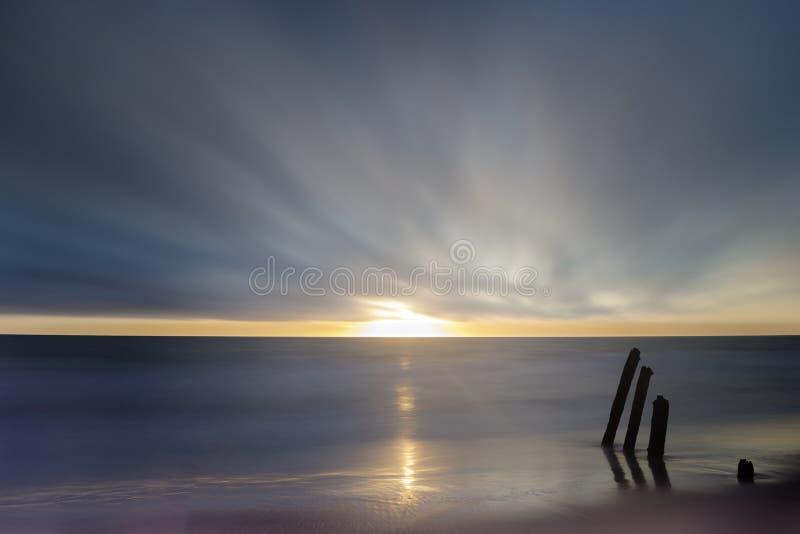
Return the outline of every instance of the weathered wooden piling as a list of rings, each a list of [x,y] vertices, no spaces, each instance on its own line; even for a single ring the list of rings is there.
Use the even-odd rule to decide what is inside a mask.
[[[650,380],[653,373],[651,368],[643,366],[640,370],[631,410],[627,431],[624,443],[623,450],[631,452],[635,450],[637,438]]]
[[[626,400],[640,357],[640,352],[637,348],[633,348],[630,352],[622,372],[615,398],[612,405],[608,423],[605,433],[602,440],[602,446],[607,447],[613,447],[615,436],[622,414]]]
[[[659,394],[653,402],[653,412],[651,422],[650,436],[648,448],[648,458],[659,458],[663,457],[665,446],[665,442],[669,413],[669,401]]]

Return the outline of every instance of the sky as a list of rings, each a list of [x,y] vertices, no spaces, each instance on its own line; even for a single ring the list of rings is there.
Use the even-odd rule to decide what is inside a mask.
[[[342,2],[11,2],[0,9],[0,333],[36,333],[263,335],[671,335],[799,333],[800,269],[800,62],[800,9],[790,2]],[[471,274],[481,267],[508,274],[510,291],[439,291],[424,282],[396,296],[365,285],[343,295],[331,292],[331,272],[346,268],[358,283],[367,268],[392,269],[400,288],[411,288],[413,269],[434,263]],[[272,258],[276,272],[295,269],[287,291],[254,291]],[[297,280],[303,271],[318,277],[325,295],[309,295]],[[523,294],[516,272],[534,273],[535,294]],[[452,256],[459,246],[469,257]]]

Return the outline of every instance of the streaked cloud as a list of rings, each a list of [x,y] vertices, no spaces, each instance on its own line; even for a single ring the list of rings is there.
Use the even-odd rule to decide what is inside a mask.
[[[510,269],[533,265],[553,294],[547,298],[434,295],[426,291],[399,300],[412,314],[456,323],[619,322],[655,321],[739,324],[796,324],[792,306],[800,295],[798,140],[800,132],[800,50],[794,5],[702,7],[695,4],[598,6],[588,3],[473,5],[453,4],[171,3],[161,6],[36,2],[2,6],[0,29],[2,71],[0,138],[0,244],[0,311],[8,316],[58,316],[266,322],[300,321],[346,323],[377,320],[362,298],[252,295],[247,275],[272,254],[284,268],[388,266],[400,272],[447,255],[451,242],[466,237],[476,245],[478,263]]]

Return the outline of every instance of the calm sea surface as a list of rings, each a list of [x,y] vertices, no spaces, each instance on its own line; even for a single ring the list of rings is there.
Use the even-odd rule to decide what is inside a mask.
[[[0,524],[85,514],[191,513],[196,510],[283,508],[352,509],[390,523],[443,507],[489,513],[510,510],[551,510],[609,498],[626,491],[703,490],[734,485],[738,458],[752,458],[761,484],[787,477],[800,466],[800,337],[537,339],[274,339],[62,337],[0,337]],[[642,351],[642,364],[654,369],[635,458],[603,453],[598,447],[625,359],[634,345]],[[670,418],[664,466],[647,464],[646,453],[652,400],[659,393],[670,399]],[[616,439],[624,440],[630,397]]]

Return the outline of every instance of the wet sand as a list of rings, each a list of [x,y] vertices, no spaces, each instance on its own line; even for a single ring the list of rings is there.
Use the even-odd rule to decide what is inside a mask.
[[[27,521],[23,524],[5,524],[2,531],[22,534],[69,533],[172,534],[267,533],[381,533],[386,532],[409,533],[508,533],[527,532],[565,534],[580,532],[625,534],[644,533],[709,533],[730,534],[762,532],[779,533],[795,533],[800,522],[800,480],[790,482],[749,484],[714,493],[680,492],[628,492],[605,505],[581,506],[535,514],[475,514],[465,505],[451,507],[444,504],[428,511],[427,515],[402,518],[386,523],[366,510],[362,513],[331,509],[309,510],[284,508],[252,509],[219,512],[167,513],[150,516],[106,519],[77,517],[65,522]]]

